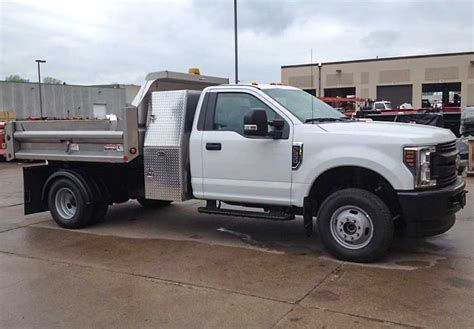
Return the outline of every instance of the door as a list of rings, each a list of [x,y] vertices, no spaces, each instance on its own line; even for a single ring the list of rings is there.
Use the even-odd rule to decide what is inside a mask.
[[[407,103],[412,104],[412,89],[413,89],[412,85],[395,85],[393,86],[377,86],[377,99],[379,100],[390,101],[393,109],[394,109],[402,104]]]
[[[289,205],[291,198],[291,159],[292,143],[289,124],[286,119],[281,140],[270,137],[252,137],[244,135],[243,126],[243,117],[251,109],[259,108],[265,110],[269,121],[277,117],[281,118],[274,110],[255,95],[243,92],[221,92],[213,95],[209,101],[216,105],[209,107],[207,123],[202,135],[201,152],[202,152],[203,188],[204,198],[209,199],[254,203]]]

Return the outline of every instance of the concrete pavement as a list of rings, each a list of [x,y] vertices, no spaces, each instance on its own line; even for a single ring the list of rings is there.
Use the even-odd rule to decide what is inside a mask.
[[[468,328],[474,326],[474,239],[474,179],[469,179],[468,207],[463,210],[454,228],[441,236],[420,240],[397,239],[387,258],[375,264],[361,265],[337,261],[323,251],[317,237],[305,238],[300,219],[289,222],[275,222],[198,214],[196,209],[200,202],[191,201],[152,211],[144,210],[134,201],[111,207],[104,222],[83,230],[71,231],[58,228],[48,213],[22,216],[22,193],[21,172],[17,164],[0,164],[0,176],[3,186],[0,195],[0,328],[96,327],[139,328],[155,327],[262,328],[411,327]]]

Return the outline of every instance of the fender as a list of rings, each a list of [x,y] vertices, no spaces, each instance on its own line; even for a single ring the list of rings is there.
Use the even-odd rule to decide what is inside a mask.
[[[413,176],[409,170],[404,165],[401,159],[398,161],[386,153],[375,148],[368,148],[362,145],[343,145],[345,146],[326,147],[317,149],[310,146],[310,151],[306,147],[302,166],[293,172],[292,197],[292,203],[302,207],[302,200],[309,195],[310,190],[315,181],[324,173],[329,170],[334,168],[348,166],[365,168],[374,172],[385,178],[395,190],[408,190],[413,189]],[[388,154],[394,150],[386,150]]]
[[[305,174],[302,178],[305,183],[313,183],[318,176],[328,170],[336,167],[347,166],[353,166],[362,167],[374,171],[383,177],[391,184],[393,188],[401,190],[406,189],[413,189],[413,176],[404,164],[402,159],[393,158],[393,151],[387,150],[389,154],[374,148],[369,148],[362,146],[349,145],[351,146],[332,147],[308,156],[308,162],[312,168],[305,169]],[[403,154],[397,149],[398,153]]]
[[[73,170],[67,169],[62,169],[55,172],[49,176],[44,185],[42,191],[41,200],[45,201],[47,197],[47,194],[51,185],[56,179],[61,178],[66,178],[71,180],[83,191],[86,198],[86,204],[92,204],[96,198],[98,189],[96,184],[91,184],[88,179],[84,178],[83,174]]]

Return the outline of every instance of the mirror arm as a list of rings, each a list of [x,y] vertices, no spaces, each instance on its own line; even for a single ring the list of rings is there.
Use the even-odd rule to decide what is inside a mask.
[[[283,134],[282,130],[275,130],[277,129],[270,131],[268,134],[268,136],[272,137],[274,139],[281,139]]]
[[[277,129],[283,129],[284,125],[284,121],[282,120],[271,120],[273,121],[269,121],[268,124],[269,125]]]
[[[273,130],[268,133],[268,136],[272,137],[274,139],[281,139],[283,135],[284,121],[280,119],[281,120],[273,120],[268,122],[268,125],[274,128]]]

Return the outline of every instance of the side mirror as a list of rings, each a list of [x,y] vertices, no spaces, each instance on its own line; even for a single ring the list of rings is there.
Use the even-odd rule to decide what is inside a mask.
[[[267,115],[265,110],[260,108],[253,108],[246,113],[243,121],[244,127],[244,131],[245,135],[252,136],[268,136],[268,124]]]

